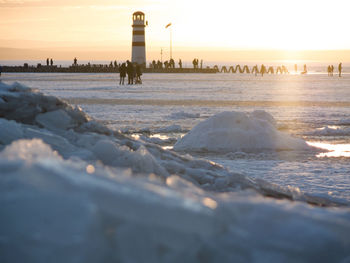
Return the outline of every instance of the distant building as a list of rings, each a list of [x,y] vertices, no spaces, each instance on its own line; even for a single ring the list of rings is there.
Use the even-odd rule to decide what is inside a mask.
[[[135,62],[141,65],[146,66],[146,62],[145,41],[145,26],[147,25],[147,21],[145,25],[145,16],[143,12],[138,11],[138,12],[133,13],[133,23],[132,28],[133,26],[132,45],[132,62]]]

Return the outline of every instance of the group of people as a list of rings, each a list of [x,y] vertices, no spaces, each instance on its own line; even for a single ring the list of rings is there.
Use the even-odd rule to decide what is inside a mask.
[[[126,63],[122,63],[119,68],[120,80],[119,85],[124,85],[124,83],[126,75],[128,76],[128,85],[138,84],[142,84],[141,76],[142,74],[141,67],[142,66],[136,63],[133,63],[128,60],[127,59]]]
[[[51,58],[52,59],[47,58],[46,61],[46,65],[48,66],[50,66],[48,65],[53,66],[53,59]]]
[[[194,58],[192,62],[193,66],[194,69],[198,69],[199,67],[199,62],[198,58]],[[200,63],[200,67],[202,70],[203,64],[203,60],[201,60]]]
[[[161,62],[159,59],[157,62],[154,60],[149,64],[150,68],[157,69],[162,69],[164,64],[164,68],[168,69],[169,68],[175,68],[175,60],[172,58],[168,61]],[[181,67],[182,69],[182,62],[180,58],[178,64],[180,69]]]
[[[334,71],[334,67],[333,65],[329,65],[327,68],[328,76],[333,76]],[[339,63],[338,67],[339,77],[341,77],[342,69],[342,63]]]

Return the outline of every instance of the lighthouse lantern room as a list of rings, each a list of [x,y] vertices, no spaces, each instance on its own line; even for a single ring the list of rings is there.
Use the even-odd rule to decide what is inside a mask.
[[[137,63],[143,66],[144,67],[146,66],[146,62],[145,41],[145,14],[142,12],[138,11],[138,12],[133,13],[133,22],[132,26],[133,30],[132,37],[132,61],[133,63]]]

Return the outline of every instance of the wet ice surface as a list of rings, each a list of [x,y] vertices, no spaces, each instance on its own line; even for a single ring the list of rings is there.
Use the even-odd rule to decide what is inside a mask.
[[[123,130],[128,136],[108,128],[92,119],[79,109],[66,104],[54,97],[45,97],[18,84],[10,86],[0,84],[0,172],[0,202],[3,214],[0,218],[0,262],[48,262],[54,259],[60,262],[241,262],[346,262],[349,258],[350,215],[348,206],[325,208],[311,206],[307,203],[326,206],[342,205],[349,200],[344,192],[349,184],[345,182],[346,178],[337,172],[348,166],[346,158],[317,158],[318,151],[282,151],[232,152],[217,154],[209,151],[184,155],[165,150],[155,145],[167,140],[166,146],[171,147],[179,137],[199,123],[224,108],[195,106],[186,108],[149,105],[145,108],[142,104],[127,106],[99,105],[87,104],[82,106],[94,117],[100,116],[109,126]],[[302,117],[297,124],[277,119],[277,126],[284,132],[299,134],[302,138],[306,130],[312,130],[313,126],[308,124],[320,110],[310,112],[307,107],[301,111],[312,116],[304,124]],[[328,110],[326,115],[332,114],[334,123],[347,117]],[[324,180],[326,171],[333,172],[333,180]],[[202,157],[222,163],[225,167],[197,158]],[[348,139],[326,138],[331,142]],[[240,110],[251,112],[252,106]],[[291,185],[294,180],[295,187],[278,187]],[[315,126],[325,124],[319,121]]]

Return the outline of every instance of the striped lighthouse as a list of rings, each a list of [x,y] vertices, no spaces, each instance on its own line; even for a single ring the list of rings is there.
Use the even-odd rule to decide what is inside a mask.
[[[138,12],[133,13],[133,23],[132,28],[133,26],[132,45],[132,61],[134,64],[134,62],[139,64],[145,67],[146,66],[146,62],[145,41],[145,16],[143,12],[138,11]]]

